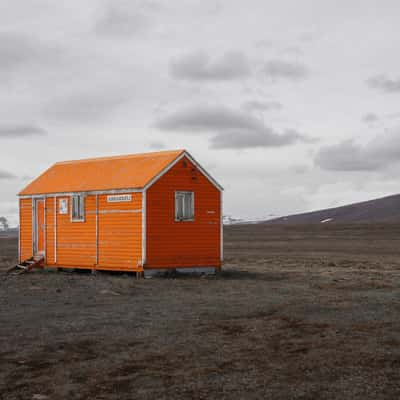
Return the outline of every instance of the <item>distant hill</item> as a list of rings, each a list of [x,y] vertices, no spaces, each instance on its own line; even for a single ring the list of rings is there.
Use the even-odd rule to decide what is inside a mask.
[[[373,200],[327,209],[282,217],[267,221],[264,223],[285,224],[298,224],[337,223],[360,223],[383,222],[400,223],[400,194],[397,194]]]
[[[14,237],[18,236],[18,228],[10,228],[6,230],[0,230],[0,237]]]
[[[224,215],[223,218],[223,224],[226,225],[251,224],[255,224],[263,222],[265,222],[272,219],[272,218],[276,219],[278,217],[275,215],[270,214],[270,215],[262,217],[242,217],[244,218],[233,217],[230,215]]]

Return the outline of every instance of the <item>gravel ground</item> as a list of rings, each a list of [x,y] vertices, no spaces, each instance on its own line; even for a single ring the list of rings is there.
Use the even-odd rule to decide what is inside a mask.
[[[213,277],[183,276],[137,280],[130,274],[63,272],[40,270],[19,276],[7,275],[4,270],[15,261],[16,238],[0,238],[0,399],[261,399],[400,399],[400,225],[364,225],[296,226],[248,225],[226,227],[225,232],[225,265],[221,274]]]

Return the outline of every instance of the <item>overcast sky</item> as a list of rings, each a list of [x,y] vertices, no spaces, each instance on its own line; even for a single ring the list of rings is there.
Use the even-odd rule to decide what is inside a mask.
[[[225,188],[224,213],[239,217],[280,215],[334,206],[400,192],[400,2],[396,0],[352,0],[208,1],[202,0],[150,1],[88,0],[84,1],[0,0],[0,213],[16,224],[18,191],[55,161],[165,149],[186,148]]]

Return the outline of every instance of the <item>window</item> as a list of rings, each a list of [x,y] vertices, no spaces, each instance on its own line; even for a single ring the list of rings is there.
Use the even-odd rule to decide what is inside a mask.
[[[175,192],[175,221],[190,221],[194,220],[194,192],[184,192],[178,191],[180,192]]]
[[[82,195],[73,195],[71,200],[72,208],[71,213],[71,217],[72,221],[84,221],[85,214],[84,211],[84,196]]]

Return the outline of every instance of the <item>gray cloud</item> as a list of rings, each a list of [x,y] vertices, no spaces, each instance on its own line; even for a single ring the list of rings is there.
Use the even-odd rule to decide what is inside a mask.
[[[323,169],[337,171],[374,171],[383,169],[392,164],[397,163],[400,159],[400,140],[399,129],[392,132],[378,136],[365,145],[356,144],[353,140],[344,141],[336,145],[322,147],[316,155],[314,159],[315,164]]]
[[[379,75],[377,75],[370,78],[366,81],[368,86],[372,88],[380,90],[387,93],[391,93],[400,92],[400,78],[396,79],[391,79],[387,77],[383,74]]]
[[[0,180],[12,179],[17,178],[15,177],[17,176],[12,173],[8,171],[2,170],[0,168]]]
[[[299,40],[302,42],[312,42],[316,37],[316,33],[314,32],[302,32],[299,36]]]
[[[337,145],[327,146],[320,149],[314,159],[315,164],[321,168],[326,170],[343,171],[362,171],[375,170],[379,167],[380,163],[373,159],[366,156],[365,149],[357,145],[353,141],[345,141]]]
[[[21,67],[31,67],[33,64],[51,60],[60,55],[60,50],[54,46],[51,46],[31,37],[19,33],[11,32],[0,32],[0,71],[5,72],[9,72]]]
[[[249,130],[260,130],[264,129],[264,125],[262,121],[246,113],[219,106],[213,107],[205,107],[200,106],[186,109],[176,112],[160,120],[157,125],[161,130],[192,132],[202,132],[209,133],[217,130],[236,130],[240,129]]]
[[[397,113],[390,113],[385,115],[384,117],[390,119],[399,119],[400,117],[400,112],[395,112]]]
[[[378,115],[372,112],[370,112],[363,115],[362,120],[362,121],[368,124],[371,124],[375,122],[379,121],[379,119]]]
[[[149,143],[149,147],[152,149],[157,150],[161,149],[165,149],[166,147],[165,143],[164,143],[160,141],[153,141]]]
[[[248,148],[271,147],[278,147],[292,144],[299,141],[304,141],[304,136],[293,130],[287,130],[283,133],[279,134],[269,127],[265,127],[263,131],[237,131],[220,133],[211,138],[210,142],[212,148],[219,149],[243,149]]]
[[[0,124],[0,138],[13,138],[26,137],[40,135],[44,135],[48,132],[40,127],[35,125],[25,124],[20,124],[8,125]]]
[[[243,103],[242,106],[243,109],[249,111],[262,111],[275,110],[279,110],[283,108],[282,104],[276,101],[265,101],[251,100],[253,101],[248,101]]]
[[[263,70],[263,73],[268,77],[272,79],[278,79],[280,78],[294,80],[300,80],[306,78],[308,75],[308,70],[306,66],[300,63],[296,62],[290,62],[282,60],[276,59],[275,60],[271,60],[265,63]]]
[[[217,59],[212,60],[205,52],[198,52],[183,56],[179,59],[172,61],[170,65],[170,73],[174,78],[198,81],[224,81],[247,77],[250,73],[250,67],[246,56],[240,52],[227,52]]]
[[[255,42],[255,46],[257,47],[269,49],[273,47],[275,43],[273,40],[269,39],[261,39],[263,40],[258,40]]]
[[[307,137],[293,130],[287,130],[282,134],[277,133],[271,128],[265,125],[263,121],[252,115],[239,110],[235,110],[224,107],[197,107],[179,111],[160,120],[157,125],[160,129],[168,131],[184,132],[190,134],[213,134],[210,140],[211,147],[220,149],[225,148],[245,148],[268,147],[275,147],[287,145],[300,141],[304,142],[311,141]]]
[[[291,54],[295,56],[303,55],[303,51],[300,47],[293,45],[289,45],[291,46],[286,46],[286,47],[282,49],[281,53],[284,54]]]
[[[130,94],[124,89],[100,87],[94,90],[89,88],[84,92],[75,92],[71,94],[54,98],[44,106],[44,111],[46,116],[59,121],[84,122],[90,122],[102,120],[115,112],[117,108],[126,103],[130,99]]]
[[[99,20],[95,23],[95,32],[101,36],[120,37],[130,37],[135,35],[146,29],[150,23],[148,17],[137,7],[130,7],[129,4],[111,4],[105,11]]]

